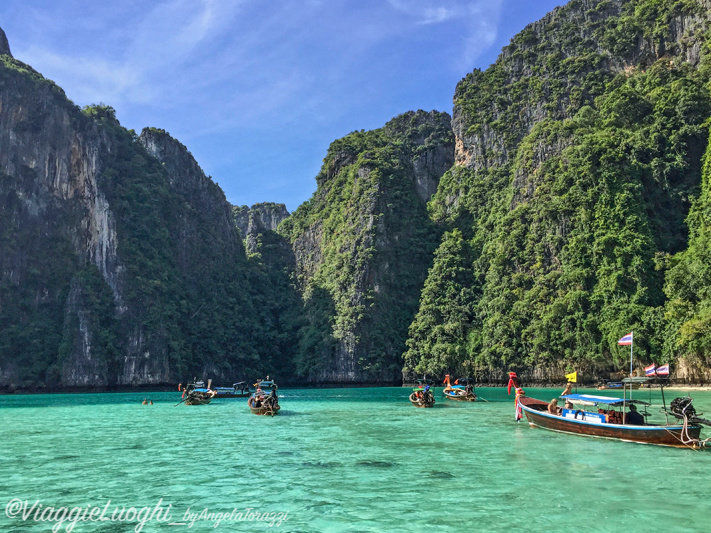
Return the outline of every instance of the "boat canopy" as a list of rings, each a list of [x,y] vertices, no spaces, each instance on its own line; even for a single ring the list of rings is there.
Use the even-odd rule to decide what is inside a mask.
[[[646,405],[651,405],[648,403],[643,401],[619,398],[614,398],[603,396],[580,394],[570,394],[561,396],[561,398],[585,405],[597,405],[599,404],[613,406],[621,406],[624,404],[630,404],[632,403]]]

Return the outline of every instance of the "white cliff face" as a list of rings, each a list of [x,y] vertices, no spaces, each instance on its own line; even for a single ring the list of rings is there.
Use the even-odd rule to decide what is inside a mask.
[[[115,216],[98,182],[102,167],[101,154],[111,150],[105,134],[89,120],[84,120],[51,82],[27,83],[19,76],[9,75],[0,90],[0,173],[9,177],[5,182],[20,203],[19,211],[24,227],[46,227],[47,217],[62,214],[51,230],[71,240],[77,267],[94,264],[111,290],[118,315],[126,309],[122,292],[122,265],[118,255],[118,240]],[[72,348],[62,362],[61,376],[64,385],[103,385],[107,378],[106,364],[96,359],[90,324],[91,318],[82,306],[81,284],[72,282],[65,304],[65,326],[74,328]],[[21,256],[15,261],[21,270],[28,268]],[[38,233],[37,239],[51,238],[47,233]],[[14,276],[18,280],[24,277],[20,269]],[[0,272],[7,279],[12,273]]]
[[[74,345],[67,360],[63,364],[61,374],[62,384],[74,386],[93,386],[106,384],[108,369],[106,363],[93,352],[93,339],[90,322],[90,317],[82,304],[83,291],[80,284],[75,279],[71,285],[67,306],[66,322],[77,328],[77,333],[74,337]]]
[[[118,308],[124,308],[120,288],[120,276],[122,269],[117,252],[118,243],[115,218],[105,197],[97,185],[97,178],[100,171],[99,153],[106,141],[97,130],[81,133],[76,131],[66,110],[55,107],[52,112],[45,115],[41,132],[36,132],[27,124],[30,120],[28,106],[13,104],[4,94],[0,99],[0,171],[10,176],[33,175],[33,182],[20,189],[28,213],[38,217],[44,213],[47,202],[54,200],[82,208],[84,215],[81,221],[76,246],[77,255],[96,265],[112,291]],[[49,102],[37,103],[49,107]]]
[[[118,258],[118,241],[115,217],[104,194],[96,183],[100,171],[99,148],[96,139],[88,140],[82,135],[76,134],[72,141],[69,171],[58,177],[56,185],[58,190],[68,199],[74,198],[81,202],[87,211],[81,224],[85,240],[83,244],[87,259],[97,267],[105,281],[111,289],[119,312],[126,311],[120,289],[120,276],[123,269]]]

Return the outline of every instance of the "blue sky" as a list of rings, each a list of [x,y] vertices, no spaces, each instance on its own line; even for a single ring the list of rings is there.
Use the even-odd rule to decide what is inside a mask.
[[[354,130],[379,128],[396,115],[414,109],[450,111],[456,83],[474,68],[487,68],[514,34],[565,1],[543,0],[248,0],[114,0],[110,3],[85,0],[4,0],[0,5],[0,26],[6,32],[13,55],[56,82],[78,106],[100,102],[114,106],[121,124],[138,132],[147,125],[162,128],[186,145],[206,172],[221,186],[230,202],[238,205],[269,201],[285,203],[290,211],[309,198],[316,188],[315,178],[330,143]]]

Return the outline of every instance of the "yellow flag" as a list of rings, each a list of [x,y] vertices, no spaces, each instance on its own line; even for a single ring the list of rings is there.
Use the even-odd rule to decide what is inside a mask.
[[[574,372],[569,374],[566,374],[565,376],[569,382],[577,383],[577,371]]]

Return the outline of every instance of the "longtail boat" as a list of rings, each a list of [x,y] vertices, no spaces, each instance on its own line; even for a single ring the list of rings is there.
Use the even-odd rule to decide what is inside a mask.
[[[194,381],[183,387],[180,383],[177,390],[182,391],[182,398],[180,403],[184,403],[187,405],[204,405],[209,404],[216,395],[216,392],[211,387],[211,380],[208,381],[208,386],[206,387],[203,381]]]
[[[413,391],[408,398],[415,407],[428,408],[433,407],[435,403],[434,390],[434,381],[429,379],[424,378],[422,379],[417,379],[413,388]]]
[[[450,374],[446,374],[444,382],[445,387],[442,393],[445,398],[460,401],[467,401],[472,402],[477,401],[477,396],[474,390],[474,380],[470,378],[460,378],[456,380],[454,386],[450,383]]]
[[[274,416],[279,413],[280,408],[277,391],[278,389],[277,385],[272,381],[267,380],[263,380],[260,382],[255,384],[256,390],[252,396],[248,399],[248,405],[252,413],[256,415],[270,416]],[[266,385],[268,384],[272,391],[267,395],[261,385]]]
[[[602,382],[597,386],[597,390],[605,390],[610,389],[617,390],[621,390],[625,388],[625,384],[621,381],[612,381],[606,380]],[[628,388],[635,389],[639,389],[642,385],[639,383],[630,383]]]
[[[566,402],[566,408],[559,408],[555,399],[549,402],[528,397],[520,386],[516,372],[509,372],[509,390],[516,388],[516,419],[520,420],[525,415],[530,426],[563,433],[641,443],[684,448],[701,449],[711,445],[711,439],[700,440],[702,424],[711,426],[711,422],[697,416],[689,397],[678,398],[671,402],[671,408],[663,410],[668,420],[664,423],[647,423],[644,418],[650,413],[637,413],[636,405],[649,406],[647,402],[629,399],[624,394],[622,398],[581,394],[568,394],[561,396]],[[623,382],[640,383],[650,378],[626,378]],[[682,422],[669,423],[669,415]],[[624,411],[629,406],[630,412]]]
[[[213,389],[216,393],[215,398],[242,398],[250,396],[250,388],[247,382],[242,382],[234,383],[232,387],[215,387]]]

